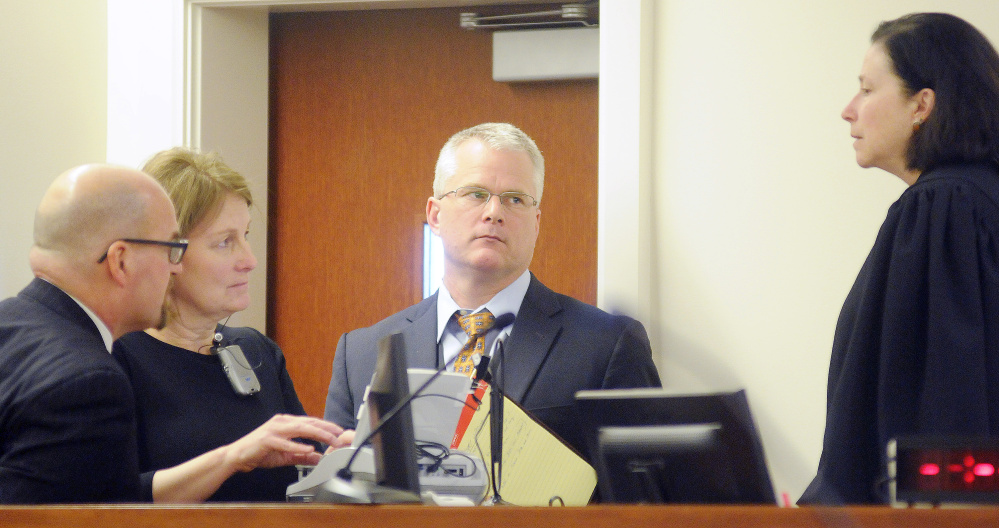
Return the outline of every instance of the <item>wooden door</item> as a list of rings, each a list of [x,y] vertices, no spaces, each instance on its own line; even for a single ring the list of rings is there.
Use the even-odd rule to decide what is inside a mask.
[[[491,79],[491,36],[489,32],[463,30],[458,25],[460,9],[447,8],[271,14],[271,113],[268,282],[268,334],[282,346],[298,393],[309,414],[322,416],[336,342],[344,332],[370,325],[420,300],[422,293],[422,231],[427,198],[432,194],[433,169],[440,149],[449,136],[466,127],[489,121],[511,122],[533,137],[547,159],[540,234],[531,269],[550,288],[594,304],[596,297],[597,163],[597,81],[498,83]]]

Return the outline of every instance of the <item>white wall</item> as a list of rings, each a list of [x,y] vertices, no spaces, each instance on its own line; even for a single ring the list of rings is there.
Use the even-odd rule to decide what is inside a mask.
[[[654,117],[652,113],[654,70],[655,0],[628,0],[616,3],[614,9],[605,10],[601,15],[598,158],[598,276],[597,305],[609,311],[622,311],[646,323],[653,343],[658,341],[655,329],[649,322],[654,321],[651,254],[652,173]]]
[[[663,0],[657,3],[655,57],[654,119],[653,236],[659,363],[666,386],[692,389],[746,387],[763,437],[778,489],[796,499],[812,477],[818,460],[824,423],[826,377],[835,322],[842,303],[891,204],[905,188],[892,174],[857,168],[848,126],[839,113],[856,91],[861,60],[877,22],[915,11],[945,10],[966,18],[999,44],[999,12],[994,3],[975,0],[802,2],[797,0]]]
[[[24,1],[4,0],[0,25],[0,155],[4,167],[0,176],[0,298],[14,295],[30,281],[32,275],[28,266],[27,255],[32,243],[32,227],[35,208],[48,185],[64,170],[83,163],[104,161],[106,139],[107,41],[106,0],[42,0]]]
[[[105,0],[107,7],[107,52],[108,71],[107,158],[109,162],[138,168],[156,152],[184,144],[184,80],[186,71],[184,65],[184,4],[182,0]]]

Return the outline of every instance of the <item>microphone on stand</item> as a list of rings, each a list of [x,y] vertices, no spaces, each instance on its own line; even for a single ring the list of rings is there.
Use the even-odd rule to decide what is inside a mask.
[[[500,387],[501,375],[497,370],[494,382],[490,386],[490,454],[492,474],[491,482],[493,494],[492,501],[493,505],[505,504],[500,495],[502,462],[503,422],[503,412],[504,396]],[[502,368],[504,337],[498,336],[494,345],[498,363],[494,364],[494,368]],[[496,318],[494,329],[502,323],[502,328],[512,323],[515,317],[513,314],[507,313]],[[481,358],[488,363],[488,355]]]

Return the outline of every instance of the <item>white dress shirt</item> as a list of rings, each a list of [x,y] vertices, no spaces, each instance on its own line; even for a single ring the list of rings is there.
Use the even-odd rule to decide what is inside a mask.
[[[495,316],[510,313],[516,317],[530,283],[530,271],[525,271],[522,275],[480,307],[461,307],[454,301],[446,287],[442,284],[438,292],[437,307],[437,318],[438,346],[447,369],[453,372],[455,359],[469,338],[460,326],[453,313],[458,310],[469,310],[470,314],[487,310]],[[498,337],[509,335],[513,328],[512,324],[500,330],[489,330],[486,335],[485,348],[491,352],[492,347]]]

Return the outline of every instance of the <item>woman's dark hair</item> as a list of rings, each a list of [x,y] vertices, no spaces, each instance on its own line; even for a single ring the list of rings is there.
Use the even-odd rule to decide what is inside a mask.
[[[910,96],[927,87],[935,92],[935,104],[927,119],[912,136],[906,155],[908,169],[924,171],[940,164],[959,162],[988,161],[999,165],[999,55],[984,35],[967,22],[955,16],[941,13],[917,13],[881,23],[871,38],[872,44],[883,44],[895,72],[901,79]]]

